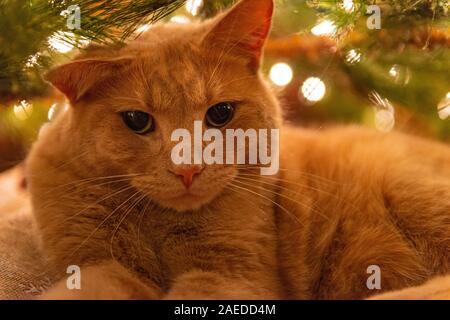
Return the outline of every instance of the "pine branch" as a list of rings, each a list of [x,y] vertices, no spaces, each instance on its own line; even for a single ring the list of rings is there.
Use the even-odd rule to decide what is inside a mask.
[[[39,74],[42,70],[48,67],[53,59],[59,57],[49,44],[49,38],[53,37],[55,41],[63,41],[78,48],[85,41],[93,41],[111,43],[121,42],[131,36],[138,26],[145,24],[153,23],[163,18],[184,4],[186,0],[70,0],[0,0],[0,101],[7,101],[19,97],[35,96],[44,93],[45,87],[40,79]],[[67,17],[61,14],[65,10],[72,5],[78,5],[81,11],[81,29],[69,30],[67,23]]]

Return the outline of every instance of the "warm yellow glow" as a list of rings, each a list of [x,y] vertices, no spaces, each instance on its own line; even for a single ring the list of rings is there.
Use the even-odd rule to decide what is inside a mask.
[[[398,65],[393,65],[389,71],[389,74],[397,84],[403,85],[407,85],[409,82],[411,77],[411,73],[409,68],[404,66]]]
[[[333,22],[329,20],[324,20],[312,28],[311,31],[314,35],[319,36],[327,36],[335,34],[336,30],[336,26],[335,26],[334,22]]]
[[[31,115],[33,111],[33,105],[24,100],[22,100],[18,105],[14,105],[13,110],[15,117],[20,120],[24,120],[28,119]]]
[[[322,100],[325,95],[326,91],[326,87],[324,83],[320,78],[315,77],[311,77],[307,79],[306,79],[301,88],[301,93],[306,100],[313,102],[317,102],[321,100]]]
[[[74,46],[61,39],[64,37],[72,37],[74,33],[64,32],[57,32],[52,35],[52,36],[48,38],[48,42],[51,47],[55,50],[62,53],[66,53],[74,49]]]
[[[36,64],[37,66],[39,55],[39,53],[35,54],[29,57],[25,64],[25,65],[27,68],[31,68],[35,66]]]
[[[440,119],[445,120],[450,117],[450,92],[448,92],[442,101],[439,103],[438,108],[438,114],[440,118]]]
[[[136,29],[137,34],[138,33],[142,33],[145,32],[151,28],[151,24],[145,24],[141,26]]]
[[[48,113],[48,120],[51,121],[54,119],[56,112],[57,104],[54,104],[49,108]]]
[[[381,110],[377,110],[375,113],[375,125],[376,129],[382,132],[388,132],[392,131],[395,125],[395,113],[390,110],[383,109]]]
[[[270,75],[269,75],[272,82],[278,86],[285,86],[289,84],[292,81],[293,77],[293,71],[291,67],[288,64],[284,63],[278,63],[274,65],[273,65],[270,71]]]
[[[174,16],[169,20],[174,23],[185,24],[190,22],[190,19],[188,17],[181,15],[176,15],[178,16]]]
[[[203,0],[188,0],[186,3],[186,10],[191,14],[194,16],[198,15],[199,12],[203,5]]]
[[[361,61],[362,54],[361,53],[361,52],[355,49],[352,49],[348,51],[346,55],[346,61],[350,64],[355,64]]]
[[[395,77],[398,76],[398,69],[395,65],[390,69],[389,73],[391,77]]]
[[[353,11],[355,7],[353,1],[354,0],[343,0],[341,5],[344,10],[348,12],[352,12]]]

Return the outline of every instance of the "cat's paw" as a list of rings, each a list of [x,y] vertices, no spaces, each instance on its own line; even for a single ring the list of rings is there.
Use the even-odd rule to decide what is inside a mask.
[[[66,279],[62,279],[51,289],[42,295],[40,299],[47,300],[153,300],[160,299],[161,295],[161,289],[155,285],[152,286],[139,280],[135,277],[127,270],[116,262],[106,264],[97,266],[91,266],[81,270],[80,277],[81,283],[80,288],[70,289]]]

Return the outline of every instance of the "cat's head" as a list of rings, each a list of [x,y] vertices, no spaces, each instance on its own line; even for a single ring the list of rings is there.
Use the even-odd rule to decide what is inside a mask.
[[[94,176],[138,174],[130,180],[132,185],[162,206],[182,211],[197,209],[213,200],[239,172],[235,165],[175,165],[171,155],[176,142],[170,141],[174,130],[184,128],[193,132],[194,121],[201,121],[204,130],[214,127],[224,132],[228,129],[277,128],[279,123],[279,112],[276,100],[261,76],[259,70],[263,47],[270,28],[273,6],[272,0],[243,0],[228,11],[211,20],[195,24],[166,24],[156,25],[137,39],[120,48],[92,47],[74,61],[50,71],[46,79],[66,95],[72,107],[55,122],[65,134],[52,132],[58,135],[59,150],[70,152],[70,157],[79,156],[71,165],[78,165],[80,171],[85,170],[88,163],[89,176]]]

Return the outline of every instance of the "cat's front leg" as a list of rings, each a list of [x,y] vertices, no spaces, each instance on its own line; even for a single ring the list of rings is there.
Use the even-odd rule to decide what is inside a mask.
[[[81,285],[79,289],[75,288],[69,289],[67,283],[67,279],[62,279],[52,288],[40,298],[44,300],[140,300],[161,299],[161,289],[156,285],[152,285],[141,281],[120,264],[114,261],[110,261],[97,265],[89,266],[81,269],[80,275]]]
[[[251,281],[240,276],[234,277],[230,275],[224,275],[218,272],[194,270],[186,273],[178,277],[174,282],[168,294],[163,298],[167,300],[238,300],[236,299],[249,300],[280,299],[279,291],[276,285],[266,285],[269,283],[268,278],[263,276],[260,282],[254,279]]]

